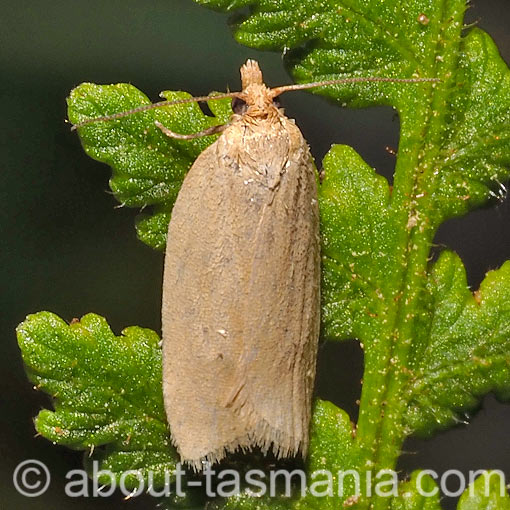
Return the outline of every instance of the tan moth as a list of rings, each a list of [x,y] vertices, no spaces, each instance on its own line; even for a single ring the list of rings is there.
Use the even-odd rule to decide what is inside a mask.
[[[173,439],[183,460],[199,469],[203,460],[215,462],[231,451],[259,446],[264,452],[272,449],[279,458],[306,453],[319,329],[319,223],[316,180],[317,174],[308,147],[299,130],[272,102],[276,94],[263,84],[260,69],[254,61],[248,61],[241,69],[243,91],[238,97],[243,102],[240,113],[235,113],[220,137],[198,157],[184,181],[173,209],[169,230],[165,260],[162,315],[163,347],[163,382],[165,405]]]
[[[232,96],[234,113],[228,124],[190,135],[173,133],[157,122],[158,127],[169,136],[184,139],[220,132],[221,136],[198,156],[184,180],[173,209],[168,231],[163,284],[162,322],[164,403],[172,438],[183,462],[200,471],[205,462],[219,462],[227,453],[259,447],[263,452],[272,451],[279,458],[307,454],[309,439],[309,428],[319,332],[320,277],[319,220],[317,193],[317,172],[306,142],[293,120],[287,118],[273,100],[282,92],[340,83],[371,81],[417,82],[435,79],[355,78],[270,88],[265,85],[257,62],[249,60],[241,67],[242,91],[214,96],[159,103],[112,115],[88,120],[76,126],[114,119],[156,107]]]

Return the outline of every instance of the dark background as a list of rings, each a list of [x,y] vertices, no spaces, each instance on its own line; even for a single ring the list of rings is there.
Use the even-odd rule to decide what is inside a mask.
[[[0,5],[0,222],[1,346],[0,367],[2,395],[0,418],[0,506],[8,510],[53,508],[86,509],[117,508],[152,509],[152,502],[140,498],[125,503],[118,495],[108,500],[68,499],[64,493],[65,472],[81,466],[81,453],[54,446],[44,439],[35,437],[32,419],[48,401],[43,395],[32,390],[24,372],[13,329],[29,313],[47,309],[68,320],[92,311],[105,316],[116,333],[133,324],[160,330],[160,296],[163,257],[136,241],[133,225],[135,210],[115,209],[116,201],[108,192],[109,168],[86,157],[76,136],[65,124],[65,97],[72,88],[85,80],[100,83],[131,82],[156,100],[161,89],[183,89],[199,96],[212,90],[238,89],[238,68],[249,56],[258,59],[270,86],[289,82],[278,54],[258,52],[235,44],[227,28],[225,16],[195,5],[191,0],[52,0],[22,0],[14,3],[1,0]],[[384,146],[398,147],[398,123],[391,109],[341,110],[308,93],[287,94],[283,100],[289,116],[296,118],[316,157],[321,159],[332,143],[350,144],[384,175],[391,176],[394,160]],[[445,432],[429,441],[409,440],[400,466],[404,471],[420,467],[438,470],[500,468],[510,477],[510,408],[488,397],[470,425]],[[444,224],[436,241],[457,251],[466,263],[470,284],[476,289],[485,272],[510,258],[510,207],[507,200]],[[319,364],[318,393],[356,415],[363,359],[356,342],[322,346]],[[476,0],[467,17],[476,21],[494,37],[506,61],[510,63],[510,4],[508,0]],[[45,495],[31,500],[17,494],[12,484],[12,472],[17,464],[27,458],[39,459],[49,466],[53,474],[50,489]],[[445,508],[453,508],[454,501],[444,501]]]

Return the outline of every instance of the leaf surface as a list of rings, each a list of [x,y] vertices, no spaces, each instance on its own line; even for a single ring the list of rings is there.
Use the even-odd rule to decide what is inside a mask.
[[[54,443],[91,452],[86,462],[91,468],[93,461],[99,461],[99,469],[108,469],[118,477],[126,470],[136,470],[147,480],[148,472],[152,470],[155,484],[164,483],[166,470],[173,475],[177,456],[171,445],[162,400],[161,367],[161,353],[158,336],[151,330],[135,327],[126,328],[120,336],[115,336],[104,319],[96,314],[85,315],[81,320],[68,324],[55,315],[47,312],[41,312],[30,316],[17,328],[18,340],[30,380],[40,389],[53,397],[54,410],[42,409],[36,419],[35,424],[38,432]],[[136,478],[127,478],[126,486],[137,486]]]

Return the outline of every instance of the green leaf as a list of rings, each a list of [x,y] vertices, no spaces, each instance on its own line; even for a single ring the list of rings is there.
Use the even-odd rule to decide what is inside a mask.
[[[159,251],[164,251],[166,243],[168,227],[170,220],[173,203],[154,207],[152,214],[139,214],[135,222],[138,238],[147,245]]]
[[[156,120],[178,133],[191,133],[224,123],[229,119],[229,100],[210,101],[210,107],[215,117],[206,116],[195,103],[160,108],[126,116],[116,120],[94,123],[78,128],[83,147],[88,155],[111,166],[113,171],[110,186],[121,205],[144,208],[152,205],[154,209],[153,215],[143,215],[137,222],[138,236],[144,242],[155,249],[163,249],[166,242],[166,233],[171,210],[184,176],[195,159],[216,137],[207,137],[186,141],[171,139],[166,136],[153,124]],[[150,103],[147,97],[130,84],[100,85],[85,83],[72,90],[68,101],[68,112],[70,123],[77,124],[86,120],[129,110]],[[188,93],[166,91],[161,94],[169,101],[191,97]]]
[[[442,166],[435,190],[435,205],[442,213],[438,220],[457,215],[464,214],[472,207],[485,203],[488,197],[497,197],[504,189],[500,183],[508,179],[510,163],[510,73],[506,64],[501,58],[493,41],[485,32],[475,29],[466,36],[461,47],[461,52],[458,64],[456,81],[454,85],[458,90],[452,91],[448,100],[444,133],[438,158]]]
[[[161,353],[158,336],[152,331],[137,327],[126,328],[120,336],[115,336],[104,319],[94,314],[89,314],[69,325],[55,315],[47,312],[30,315],[17,329],[18,341],[30,380],[39,388],[53,397],[54,411],[43,409],[35,421],[37,431],[52,442],[76,449],[90,450],[91,454],[87,459],[87,465],[97,459],[100,469],[109,469],[118,477],[126,470],[137,470],[146,480],[149,469],[153,471],[155,485],[164,484],[165,471],[174,472],[177,456],[170,442],[162,400],[161,373]],[[128,478],[125,484],[137,486],[137,482]],[[100,482],[110,483],[107,478],[100,478]]]
[[[399,485],[399,495],[391,500],[391,510],[441,510],[440,501],[440,495],[439,488],[434,480],[431,476],[420,471],[416,471],[412,473],[410,480]]]
[[[424,66],[429,58],[433,58],[434,47],[431,43],[443,18],[443,13],[439,1],[385,2],[356,0],[335,2],[306,0],[285,0],[277,2],[266,0],[257,0],[233,2],[229,0],[195,0],[200,4],[216,9],[230,11],[247,5],[251,6],[249,14],[240,19],[234,19],[234,35],[238,42],[255,48],[279,50],[283,48],[292,49],[311,42],[306,51],[323,66],[335,59],[336,69],[361,70],[369,71],[371,75],[379,73],[386,76],[390,69],[401,70],[402,65]],[[425,12],[429,18],[428,24],[419,21],[419,16]]]
[[[479,476],[466,490],[460,498],[457,508],[457,510],[510,510],[510,499],[505,486],[505,477],[503,473],[498,471],[486,471]]]
[[[435,265],[431,274],[428,287],[431,303],[432,317],[429,342],[425,349],[415,352],[413,367],[414,371],[408,397],[409,407],[407,418],[412,429],[418,434],[428,435],[437,428],[446,426],[463,421],[461,415],[477,406],[481,397],[492,391],[502,399],[510,400],[510,262],[506,262],[500,269],[489,272],[474,296],[468,287],[464,268],[458,256],[450,252],[444,252]]]
[[[309,458],[307,466],[308,480],[308,488],[305,496],[296,501],[294,508],[298,510],[316,509],[325,510],[335,510],[355,494],[356,489],[353,474],[349,471],[358,469],[358,453],[356,449],[354,439],[355,429],[347,413],[329,402],[318,400],[315,405],[312,421]],[[325,496],[328,486],[327,482],[331,482],[332,495]],[[329,479],[321,471],[328,471],[333,476]]]
[[[214,501],[208,506],[208,510],[292,510],[294,503],[292,499],[284,496],[277,495],[272,497],[268,495],[258,497],[254,497],[247,492],[242,492],[242,493],[224,500],[223,499]]]
[[[390,193],[387,181],[366,164],[351,147],[334,145],[323,161],[325,178],[320,189],[321,231],[322,243],[322,285],[323,311],[322,320],[326,337],[339,339],[358,338],[372,338],[379,329],[379,313],[385,306],[383,290],[391,280],[389,272],[397,265],[392,263],[397,252],[395,230],[389,209]]]

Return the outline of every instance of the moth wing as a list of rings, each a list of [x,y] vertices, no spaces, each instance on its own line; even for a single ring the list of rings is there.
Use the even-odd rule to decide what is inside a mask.
[[[239,326],[239,318],[232,315],[239,310],[239,284],[244,266],[238,258],[237,241],[235,234],[236,219],[232,215],[237,206],[230,201],[235,197],[235,183],[217,158],[215,142],[199,156],[185,178],[172,212],[168,233],[164,273],[162,313],[163,353],[163,385],[165,406],[173,439],[183,460],[200,469],[202,460],[219,460],[227,450],[233,450],[238,443],[237,439],[247,436],[245,424],[237,418],[233,408],[228,405],[236,378],[237,364],[241,358],[242,336]]]
[[[253,430],[252,442],[267,450],[272,447],[277,456],[285,457],[299,453],[306,454],[319,329],[319,294],[320,268],[316,171],[302,135],[296,128],[290,134],[296,138],[281,171],[279,183],[268,195],[268,203],[263,206],[246,263],[245,275],[249,275],[243,295],[250,297],[241,302],[244,340],[236,385],[239,390],[235,395],[236,409],[247,421],[249,429]]]

